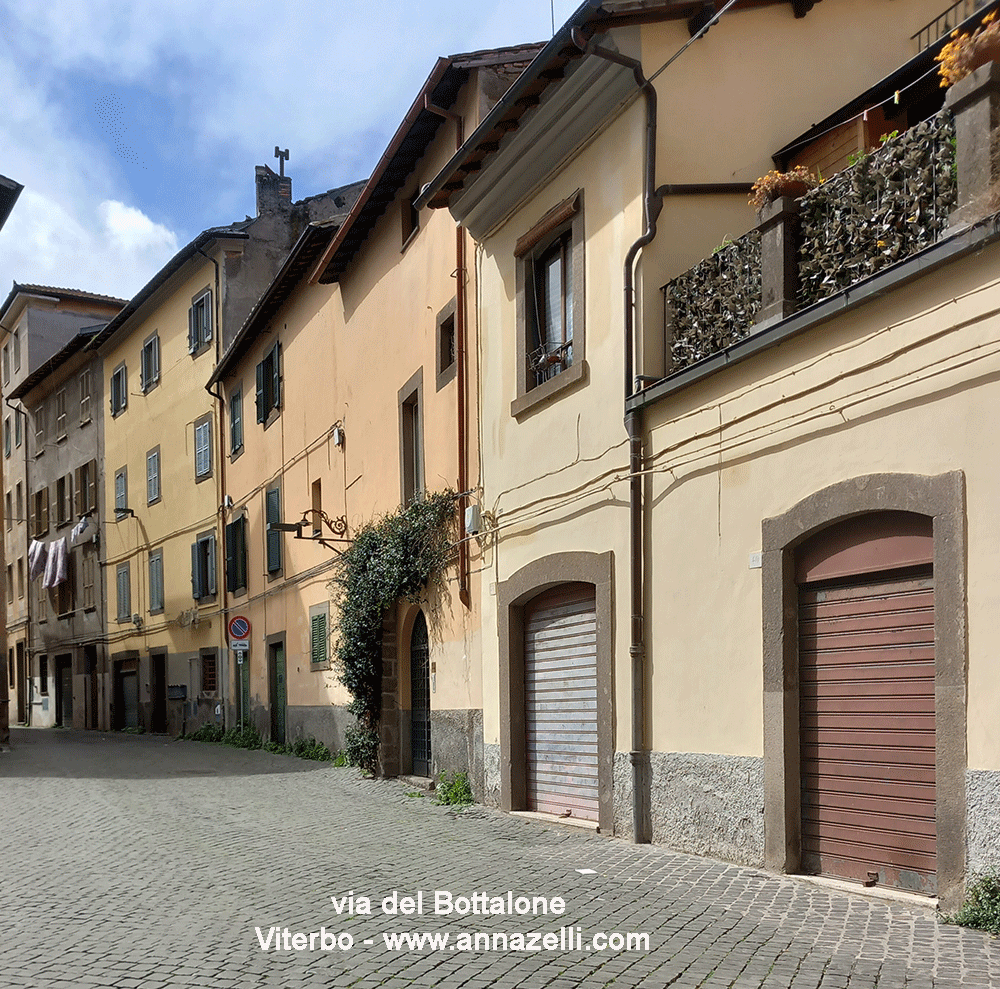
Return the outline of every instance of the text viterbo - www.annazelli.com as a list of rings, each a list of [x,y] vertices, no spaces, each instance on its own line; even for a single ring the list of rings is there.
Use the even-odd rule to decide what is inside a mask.
[[[374,946],[380,939],[385,950],[400,952],[424,952],[447,951],[492,952],[649,951],[649,933],[596,932],[586,939],[580,926],[563,926],[557,931],[537,932],[382,932],[379,937],[356,940],[350,932],[331,930],[323,927],[318,931],[303,932],[273,926],[265,930],[256,926],[255,931],[262,951],[349,951],[358,946]]]

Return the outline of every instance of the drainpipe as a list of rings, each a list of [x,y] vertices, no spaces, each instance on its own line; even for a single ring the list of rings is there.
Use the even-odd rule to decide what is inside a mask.
[[[459,223],[456,227],[456,299],[455,332],[457,399],[458,508],[460,524],[464,526],[464,519],[468,496],[467,471],[466,413],[467,400],[465,367],[466,357],[466,255],[465,230]],[[467,540],[463,538],[458,542],[459,598],[466,608],[471,608],[471,598],[469,586],[469,548]],[[430,102],[429,95],[424,96],[424,109],[445,119],[454,121],[456,128],[456,149],[460,149],[464,142],[464,128],[462,115],[437,106]]]
[[[632,713],[631,750],[634,842],[639,843],[651,842],[650,783],[650,765],[644,730],[646,713],[643,587],[643,427],[641,410],[625,415],[625,426],[629,442],[630,586],[631,613],[629,654],[631,659]],[[634,345],[634,264],[639,251],[655,238],[657,219],[662,209],[662,201],[655,188],[655,170],[657,99],[655,88],[645,77],[638,61],[589,42],[578,28],[573,30],[573,41],[584,52],[624,66],[632,71],[637,85],[645,98],[646,115],[643,182],[644,231],[626,253],[623,272],[624,318],[624,397],[626,401],[633,393]]]
[[[220,613],[220,658],[225,657],[226,676],[220,678],[223,684],[222,697],[223,726],[228,728],[229,677],[230,667],[227,635],[228,617],[228,593],[227,576],[223,561],[221,581],[217,571],[216,578],[217,585],[220,589],[222,605]],[[208,393],[218,400],[219,445],[217,493],[218,514],[224,513],[223,502],[225,494],[224,398],[220,382],[218,392],[213,391],[209,385],[205,386]],[[197,252],[213,264],[215,269],[215,290],[214,294],[216,314],[214,339],[215,343],[215,367],[220,363],[222,331],[220,269],[218,261],[199,248]],[[217,567],[219,558],[225,561],[225,523],[223,514],[222,539],[218,545],[221,552],[216,553]]]
[[[31,627],[32,619],[31,596],[31,581],[28,575],[27,560],[30,540],[34,537],[25,519],[25,531],[26,535],[24,547],[25,573],[25,662],[24,681],[18,684],[19,692],[23,690],[25,695],[24,702],[26,725],[31,725],[31,713],[32,691],[28,689],[28,685],[33,683],[31,676],[32,642]],[[27,508],[31,495],[28,472],[29,466],[27,430],[28,426],[27,416],[23,412],[23,402],[20,410],[12,404],[10,397],[5,397],[4,402],[12,411],[14,416],[23,415],[22,441],[24,464],[24,500],[21,511]],[[4,658],[8,656],[8,645],[5,623],[3,641]],[[5,551],[0,547],[0,565],[6,567]]]

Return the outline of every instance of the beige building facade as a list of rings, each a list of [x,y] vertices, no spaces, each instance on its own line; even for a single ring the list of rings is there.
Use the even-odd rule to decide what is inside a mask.
[[[909,131],[945,102],[931,74],[935,44],[918,52],[911,37],[941,12],[932,1],[900,7],[886,3],[757,4],[728,13],[669,67],[664,66],[700,26],[661,7],[611,3],[578,10],[417,202],[449,209],[480,243],[478,320],[482,348],[484,561],[483,638],[485,793],[503,809],[544,812],[626,836],[776,870],[814,872],[909,889],[955,904],[967,871],[994,862],[987,837],[997,826],[1000,753],[986,724],[1000,697],[988,641],[992,577],[989,507],[997,483],[992,454],[972,427],[990,404],[989,354],[996,336],[993,227],[947,216],[953,157],[928,158],[927,173],[914,172],[922,141],[947,143],[946,121]],[[812,237],[818,199],[776,206],[759,222],[745,202],[753,179],[802,155],[830,161],[829,134],[853,129],[864,174],[881,183],[880,135],[866,125],[876,107],[906,143],[884,149],[934,188],[932,236],[897,251],[897,231],[919,221],[913,209],[870,243],[878,260],[849,278],[850,265],[826,260],[829,244],[785,252],[782,237]],[[823,634],[828,627],[853,657],[840,664]],[[958,196],[964,195],[962,125],[958,121]],[[740,288],[755,269],[757,289]]]
[[[96,679],[103,642],[103,609],[99,607],[100,570],[93,544],[88,539],[69,551],[68,569],[75,579],[61,583],[52,595],[56,606],[44,609],[45,625],[38,625],[40,603],[50,604],[48,590],[43,594],[44,569],[32,580],[29,555],[32,542],[38,541],[47,553],[52,544],[67,536],[92,506],[80,499],[74,486],[80,473],[98,469],[100,462],[100,381],[86,375],[86,359],[79,356],[92,335],[120,311],[125,301],[85,291],[15,283],[0,311],[0,373],[3,390],[3,424],[4,554],[7,646],[6,659],[11,723],[46,727],[66,720],[79,727],[99,727],[95,708],[82,700],[86,678],[88,698],[102,686]],[[94,591],[94,603],[83,606],[84,570]],[[42,627],[61,645],[52,653],[40,635]],[[59,379],[59,386],[37,387],[51,375]],[[72,705],[74,692],[82,701]]]
[[[242,714],[267,737],[285,743],[312,736],[336,750],[343,747],[350,699],[333,662],[338,600],[334,580],[337,552],[359,527],[431,491],[454,490],[457,516],[464,512],[478,478],[477,408],[479,363],[474,318],[475,262],[466,236],[444,212],[412,209],[412,200],[454,152],[459,135],[472,129],[537,48],[478,53],[439,60],[350,213],[340,224],[315,224],[305,232],[213,377],[227,397],[226,489],[232,504],[225,514],[234,567],[228,611],[248,619],[251,629],[248,658],[242,667]],[[389,609],[383,632],[384,708],[382,712],[380,766],[386,774],[436,775],[440,770],[467,770],[479,788],[482,765],[478,547],[463,541],[441,587]],[[268,530],[269,522],[300,527],[298,532]]]

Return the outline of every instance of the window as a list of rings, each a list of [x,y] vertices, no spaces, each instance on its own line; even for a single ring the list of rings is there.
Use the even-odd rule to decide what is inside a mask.
[[[439,390],[455,378],[457,368],[456,355],[456,300],[452,299],[450,303],[439,312],[436,321],[436,346],[437,356],[436,379],[436,389]]]
[[[127,366],[123,363],[112,372],[110,384],[110,407],[112,416],[116,416],[125,410],[127,403]]]
[[[73,520],[73,476],[68,474],[57,479],[56,486],[56,520],[57,526],[63,526]]]
[[[45,486],[36,491],[33,496],[32,505],[31,531],[33,536],[37,537],[46,534],[49,528],[49,488]]]
[[[266,567],[268,575],[274,575],[282,570],[282,532],[270,530],[270,522],[281,522],[281,503],[280,490],[277,486],[266,491],[265,498],[266,542]]]
[[[273,410],[280,408],[281,368],[281,345],[277,340],[256,368],[256,402],[257,422],[267,424]]]
[[[241,516],[226,525],[225,533],[226,547],[226,571],[227,589],[233,593],[247,590],[247,569],[246,516]]]
[[[21,365],[20,327],[18,327],[14,330],[12,343],[13,351],[14,370],[19,372]]]
[[[58,584],[54,590],[54,603],[57,616],[62,617],[67,617],[72,615],[74,607],[72,588],[72,577]]]
[[[517,351],[517,396],[510,409],[515,417],[553,394],[584,378],[583,220],[582,193],[577,193],[553,209],[517,241],[514,254],[517,260],[517,304],[518,328]]]
[[[9,564],[6,569],[6,598],[8,609],[12,607],[14,597],[13,564]]]
[[[125,515],[128,505],[128,497],[127,466],[119,469],[115,474],[115,499],[116,521],[120,521]]]
[[[15,409],[14,416],[14,422],[15,444],[17,448],[21,447],[23,440],[23,428],[22,413]]]
[[[9,532],[12,528],[13,520],[13,505],[12,492],[8,490],[5,496],[6,527]]]
[[[160,375],[160,344],[158,335],[154,334],[144,342],[141,356],[140,385],[143,393],[147,393],[158,383]]]
[[[200,601],[207,598],[213,598],[216,593],[216,541],[214,532],[201,534],[191,548],[192,554],[192,593],[194,599]]]
[[[81,425],[91,420],[91,409],[92,377],[91,370],[88,368],[82,372],[79,378],[80,390],[80,423]]]
[[[405,506],[422,495],[424,488],[424,463],[422,433],[422,369],[416,373],[398,393],[400,430],[401,501]]]
[[[35,456],[38,457],[44,453],[46,438],[46,412],[45,407],[40,405],[36,409],[34,414],[35,422]]]
[[[41,694],[48,694],[48,665],[47,656],[39,656],[39,689]]]
[[[212,471],[211,442],[211,416],[207,415],[196,421],[194,427],[195,471],[196,481],[209,477]]]
[[[18,598],[22,600],[25,596],[25,562],[23,557],[19,557],[17,563],[17,582]]]
[[[311,639],[310,654],[310,664],[314,667],[327,664],[329,659],[328,644],[328,627],[329,603],[324,603],[310,608],[310,635]]]
[[[419,229],[419,211],[413,206],[419,193],[418,189],[410,195],[403,198],[401,205],[401,223],[402,245],[404,249]]]
[[[230,396],[230,454],[235,454],[242,450],[243,444],[242,393],[242,389],[238,389]]]
[[[147,488],[147,504],[153,504],[160,501],[161,493],[160,468],[160,447],[158,446],[147,453],[146,460]]]
[[[97,510],[97,464],[95,459],[78,467],[76,471],[76,512],[79,517]],[[127,506],[127,495],[123,503]],[[116,478],[116,498],[117,496],[117,476]]]
[[[188,341],[189,353],[196,354],[204,350],[212,340],[212,295],[210,290],[207,290],[195,298],[189,310],[189,330]]]
[[[132,617],[130,590],[130,563],[125,563],[117,565],[116,572],[117,602],[117,621],[122,622],[130,622]]]
[[[86,611],[96,609],[95,585],[97,564],[97,555],[92,543],[83,546],[82,555],[82,573],[83,607]]]
[[[56,439],[65,439],[67,434],[66,392],[65,389],[60,389],[56,394]]]
[[[163,556],[163,550],[159,549],[150,553],[148,561],[149,571],[149,610],[151,614],[164,611]]]
[[[217,663],[217,656],[215,652],[203,651],[200,656],[201,662],[201,692],[204,694],[215,694],[218,688]]]
[[[15,488],[15,513],[16,521],[20,522],[24,521],[24,507],[22,483],[18,482]]]
[[[2,352],[2,367],[3,383],[8,384],[10,377],[10,361],[9,344],[4,344]]]
[[[12,449],[12,433],[10,416],[4,418],[3,434],[4,432],[4,456],[9,459]]]
[[[323,517],[322,504],[322,487],[321,480],[318,479],[312,482],[311,489],[312,525],[312,533],[314,536],[322,534],[322,521]]]

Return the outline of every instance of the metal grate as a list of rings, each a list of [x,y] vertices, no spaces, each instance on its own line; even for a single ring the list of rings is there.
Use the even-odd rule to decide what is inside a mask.
[[[422,611],[417,616],[411,637],[410,654],[411,696],[411,751],[414,775],[431,776],[430,678],[429,643],[426,621]]]

